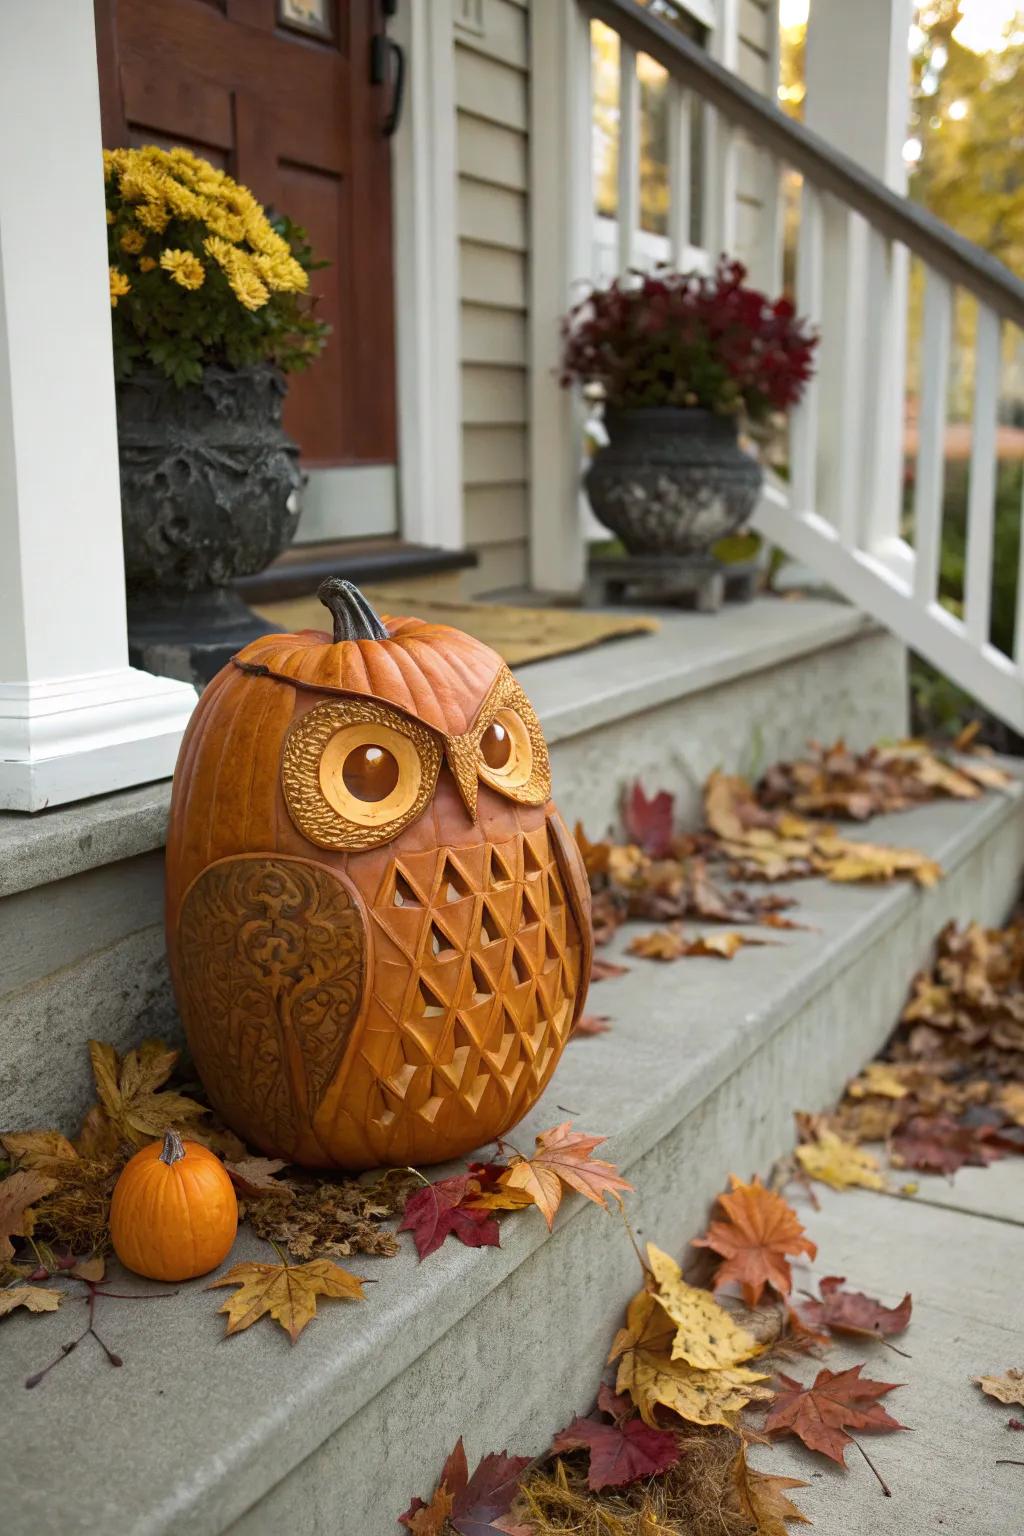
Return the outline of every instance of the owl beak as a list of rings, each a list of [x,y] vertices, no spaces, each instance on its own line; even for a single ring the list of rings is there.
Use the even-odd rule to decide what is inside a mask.
[[[446,744],[446,758],[463,802],[471,821],[476,822],[478,809],[478,780],[475,747],[464,738],[449,738]]]

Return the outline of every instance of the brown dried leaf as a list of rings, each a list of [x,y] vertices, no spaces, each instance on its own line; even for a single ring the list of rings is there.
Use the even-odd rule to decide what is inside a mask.
[[[53,1312],[59,1308],[62,1297],[60,1292],[33,1285],[10,1286],[0,1291],[0,1317],[10,1314],[17,1308],[23,1308],[33,1313]]]
[[[56,1181],[34,1170],[12,1172],[0,1182],[0,1260],[7,1261],[14,1255],[14,1245],[9,1239],[13,1236],[29,1237],[33,1232],[36,1216],[32,1206],[56,1188]]]

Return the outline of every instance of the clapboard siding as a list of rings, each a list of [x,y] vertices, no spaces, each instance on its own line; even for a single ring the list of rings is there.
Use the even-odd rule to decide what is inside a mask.
[[[455,53],[457,117],[458,221],[460,268],[464,518],[466,543],[480,555],[480,565],[466,576],[466,591],[473,594],[522,583],[527,566],[528,487],[527,326],[527,265],[529,240],[528,109],[529,5],[510,0],[484,0],[479,10],[482,32],[455,25]]]

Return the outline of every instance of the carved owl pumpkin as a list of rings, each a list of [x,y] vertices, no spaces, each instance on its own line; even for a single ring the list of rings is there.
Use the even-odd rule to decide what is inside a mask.
[[[263,637],[250,644],[208,685],[186,732],[176,769],[167,846],[167,936],[176,994],[195,1063],[216,1110],[252,1147],[308,1166],[354,1168],[433,1163],[460,1155],[508,1131],[535,1102],[553,1071],[586,995],[591,953],[589,889],[576,846],[551,801],[548,753],[539,722],[519,684],[496,653],[463,632],[405,617],[381,621],[353,585],[332,578],[318,594],[334,615],[334,637],[315,631]]]

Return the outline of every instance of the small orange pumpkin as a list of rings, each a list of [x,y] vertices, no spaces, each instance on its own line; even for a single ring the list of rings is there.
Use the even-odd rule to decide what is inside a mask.
[[[115,1252],[123,1265],[139,1275],[162,1281],[179,1281],[198,1277],[212,1270],[227,1256],[236,1238],[238,1213],[233,1183],[218,1158],[200,1143],[182,1140],[173,1129],[165,1134],[163,1145],[153,1142],[135,1154],[122,1171],[114,1190],[110,1214],[110,1231]]]

